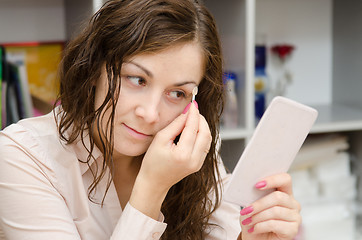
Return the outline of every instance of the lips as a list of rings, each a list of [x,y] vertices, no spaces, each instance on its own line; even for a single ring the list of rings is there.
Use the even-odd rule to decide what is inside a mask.
[[[133,137],[139,139],[143,139],[151,137],[152,135],[145,134],[134,129],[125,124],[123,124],[125,127],[128,133]]]

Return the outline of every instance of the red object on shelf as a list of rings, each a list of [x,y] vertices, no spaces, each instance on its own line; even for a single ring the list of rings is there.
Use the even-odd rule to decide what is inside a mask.
[[[285,44],[281,45],[275,45],[271,48],[273,53],[274,53],[282,60],[283,60],[292,53],[292,51],[296,48],[293,46],[288,44]]]
[[[28,47],[37,46],[53,44],[59,44],[64,46],[65,45],[65,41],[29,41],[27,42],[6,42],[0,43],[0,45],[4,46],[5,47]]]

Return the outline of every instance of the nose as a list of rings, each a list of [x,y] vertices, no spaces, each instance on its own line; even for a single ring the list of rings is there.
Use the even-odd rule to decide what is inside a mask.
[[[143,118],[146,123],[154,123],[159,121],[160,116],[160,112],[161,94],[155,94],[151,95],[148,95],[150,96],[144,98],[138,99],[139,102],[135,110],[135,114],[139,117]]]

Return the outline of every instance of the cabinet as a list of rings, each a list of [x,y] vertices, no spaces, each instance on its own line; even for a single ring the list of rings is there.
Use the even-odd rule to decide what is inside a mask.
[[[294,1],[282,0],[233,0],[222,3],[216,0],[204,0],[214,14],[221,33],[222,39],[224,45],[225,65],[226,70],[232,70],[239,74],[239,79],[242,83],[239,90],[240,122],[238,129],[221,129],[221,135],[222,139],[221,154],[226,166],[230,171],[234,168],[239,157],[252,134],[256,123],[254,119],[254,52],[255,40],[259,34],[265,34],[267,47],[277,44],[286,43],[292,44],[297,47],[289,61],[289,66],[293,74],[293,82],[288,88],[287,97],[316,108],[319,113],[318,119],[312,129],[309,138],[322,134],[335,133],[341,133],[347,136],[349,141],[349,153],[352,160],[351,171],[360,179],[361,175],[362,150],[362,93],[362,37],[362,2],[357,0],[347,2],[340,0],[298,0]],[[357,199],[353,202],[346,202],[335,200],[315,204],[303,205],[303,214],[306,239],[361,239],[360,228],[361,202],[361,179],[357,181]],[[325,208],[341,217],[342,224],[336,224],[331,214],[331,219],[311,218],[309,213],[313,212],[322,216]],[[338,203],[343,209],[344,217],[336,212]],[[273,79],[273,67],[271,63],[268,67],[269,76]],[[351,189],[346,195],[353,193],[353,183]],[[333,189],[333,184],[328,186]],[[336,229],[337,225],[342,228]],[[314,186],[304,186],[309,188]],[[314,228],[310,226],[319,226]]]
[[[318,110],[319,116],[310,134],[337,132],[345,132],[354,136],[362,131],[362,95],[358,92],[362,91],[362,72],[361,68],[362,52],[362,31],[358,23],[362,22],[362,3],[357,0],[345,4],[340,0],[311,0],[297,1],[275,0],[230,0],[224,3],[214,0],[205,0],[206,4],[214,15],[216,19],[222,39],[225,59],[225,69],[234,71],[238,74],[241,84],[238,90],[240,110],[240,123],[237,129],[221,129],[222,144],[221,153],[228,168],[233,169],[242,151],[252,134],[256,123],[254,119],[254,52],[255,38],[257,34],[265,34],[267,47],[279,43],[290,43],[295,45],[296,49],[290,61],[294,79],[292,84],[288,89],[286,96],[302,103],[310,105]],[[351,137],[351,150],[357,158],[362,158],[354,149],[361,147],[359,138]],[[268,69],[270,73],[274,69]]]
[[[254,43],[255,21],[255,0],[229,0],[226,4],[216,0],[204,0],[206,5],[215,17],[221,38],[222,45],[225,62],[225,70],[235,72],[238,78],[238,87],[237,91],[238,97],[239,123],[237,129],[230,129],[222,128],[221,131],[222,144],[221,149],[221,154],[227,168],[231,171],[234,167],[243,150],[246,143],[252,134],[255,125],[254,116],[254,89],[253,85],[254,73]]]

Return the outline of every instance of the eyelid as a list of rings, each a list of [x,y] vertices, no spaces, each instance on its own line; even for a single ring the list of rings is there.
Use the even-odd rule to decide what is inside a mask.
[[[173,90],[171,91],[170,91],[166,94],[169,96],[173,99],[176,100],[182,100],[187,98],[187,95],[184,91],[180,90]],[[181,97],[177,97],[178,92],[179,93],[183,95]],[[173,92],[175,94],[177,95],[175,97],[171,96]]]
[[[139,76],[131,75],[127,75],[125,76],[129,82],[133,85],[137,86],[141,86],[147,84],[147,80],[146,82],[145,78]],[[143,84],[139,84],[139,82],[137,83],[133,82],[132,79],[137,79],[137,81],[141,81],[145,82]]]
[[[181,88],[176,87],[172,89],[167,92],[175,92],[173,91],[183,92],[186,96],[189,95],[189,91]]]
[[[174,98],[180,101],[183,100],[191,99],[192,94],[187,91],[188,90],[178,89],[173,89],[167,92],[169,93],[166,95],[170,95],[170,94],[175,92],[178,93],[178,92],[183,94],[183,96],[179,98]]]

